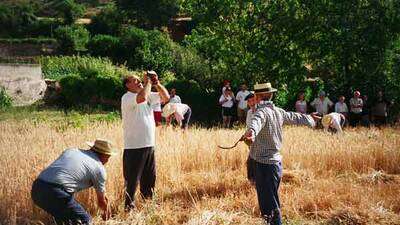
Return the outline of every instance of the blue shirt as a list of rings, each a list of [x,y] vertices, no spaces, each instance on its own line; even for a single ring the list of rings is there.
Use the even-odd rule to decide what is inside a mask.
[[[59,157],[43,171],[40,174],[38,178],[46,182],[62,185],[67,192],[74,193],[93,186],[98,191],[104,193],[105,189],[106,172],[103,165],[95,152],[88,150],[82,150],[75,148],[66,149]]]

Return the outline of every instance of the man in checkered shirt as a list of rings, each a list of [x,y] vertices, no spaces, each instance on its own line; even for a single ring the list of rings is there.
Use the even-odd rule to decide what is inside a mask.
[[[315,127],[317,119],[321,119],[314,114],[308,115],[292,112],[288,112],[274,105],[272,101],[273,93],[278,91],[272,87],[270,83],[256,84],[254,87],[257,100],[259,103],[256,111],[252,118],[246,133],[242,137],[246,143],[250,144],[250,158],[255,160],[255,183],[258,199],[259,207],[262,215],[267,225],[281,225],[281,221],[280,204],[278,192],[280,182],[282,175],[282,157],[280,153],[283,138],[282,134],[283,130],[282,128],[283,124],[304,125]]]

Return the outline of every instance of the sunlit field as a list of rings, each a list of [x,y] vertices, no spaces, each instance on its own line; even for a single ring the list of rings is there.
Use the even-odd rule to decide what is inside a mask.
[[[122,127],[119,119],[108,122],[95,121],[81,126],[69,126],[52,121],[34,121],[30,119],[21,120],[9,119],[0,122],[0,224],[49,224],[52,220],[46,213],[33,205],[30,196],[31,184],[41,170],[58,157],[65,148],[76,146],[87,148],[84,143],[99,137],[110,139],[119,150],[119,154],[110,160],[106,166],[108,175],[107,192],[112,205],[114,216],[109,222],[103,222],[97,209],[96,197],[93,190],[78,193],[78,199],[90,212],[94,219],[94,224],[218,224],[261,224],[255,190],[247,180],[245,163],[248,155],[248,147],[242,143],[232,150],[219,150],[216,145],[231,145],[242,135],[243,129],[232,130],[192,128],[184,134],[179,130],[162,128],[157,130],[157,145],[156,149],[157,171],[156,196],[152,201],[142,201],[138,195],[138,207],[136,211],[125,213],[123,207],[122,146],[123,148]],[[341,137],[303,127],[285,127],[283,153],[284,174],[280,193],[285,224],[400,224],[400,129],[392,128],[379,129],[371,128],[347,129]]]

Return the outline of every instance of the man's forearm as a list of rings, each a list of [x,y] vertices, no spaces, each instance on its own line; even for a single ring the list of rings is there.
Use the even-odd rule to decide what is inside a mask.
[[[159,84],[158,84],[155,86],[160,96],[163,103],[167,103],[169,101],[170,97],[167,90],[163,85]]]
[[[142,102],[147,100],[150,94],[151,90],[151,83],[149,82],[147,82],[142,90],[138,93],[138,97],[136,98],[140,101],[138,103]]]

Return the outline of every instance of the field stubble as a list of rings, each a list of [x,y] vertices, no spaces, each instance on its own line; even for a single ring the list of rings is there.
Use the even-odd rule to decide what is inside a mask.
[[[122,175],[122,151],[123,141],[120,121],[108,122],[95,122],[84,127],[64,129],[60,130],[51,123],[33,123],[27,120],[17,121],[0,121],[0,224],[34,224],[47,223],[51,220],[43,211],[33,206],[30,196],[30,190],[32,182],[43,168],[53,161],[65,148],[76,146],[86,149],[85,142],[100,137],[110,139],[120,151],[107,165],[107,192],[113,206],[114,218],[105,224],[185,224],[189,225],[204,224],[260,224],[255,189],[247,182],[245,164],[248,153],[247,145],[239,144],[235,150],[219,150],[216,145],[230,145],[242,134],[243,130],[233,130],[193,128],[185,133],[171,129],[157,129],[157,146],[156,150],[157,172],[156,197],[151,201],[144,201],[138,198],[138,210],[126,214],[122,209],[124,181]],[[375,129],[349,129],[343,136],[336,136],[302,127],[285,127],[283,152],[284,175],[280,191],[283,214],[287,224],[400,224],[400,130],[395,128]],[[78,194],[78,200],[94,215],[94,224],[104,224],[98,216],[95,193],[92,189]]]

